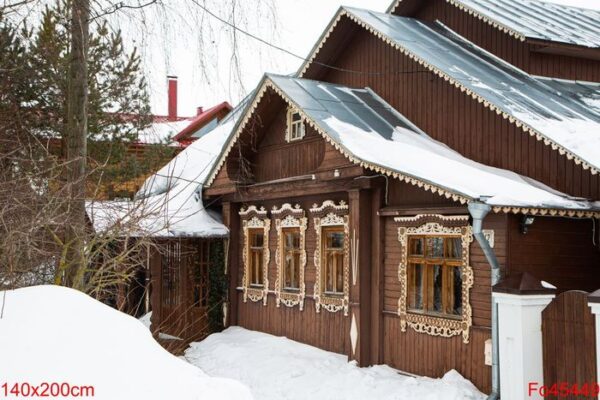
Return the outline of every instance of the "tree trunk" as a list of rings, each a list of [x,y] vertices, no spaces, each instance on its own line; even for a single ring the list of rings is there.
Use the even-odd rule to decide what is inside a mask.
[[[64,284],[77,288],[82,288],[86,264],[84,250],[84,239],[86,223],[85,204],[87,141],[87,116],[88,100],[87,57],[89,34],[89,15],[90,7],[89,0],[71,0],[71,41],[69,75],[67,94],[67,117],[65,135],[67,171],[66,175],[68,191],[67,207],[67,217],[64,244],[67,248],[64,261]]]

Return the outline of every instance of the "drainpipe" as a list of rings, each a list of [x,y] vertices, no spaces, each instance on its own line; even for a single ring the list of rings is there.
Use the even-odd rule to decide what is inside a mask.
[[[468,205],[469,212],[473,220],[472,225],[473,234],[482,249],[487,260],[491,267],[491,283],[493,287],[500,280],[500,266],[494,252],[482,231],[482,224],[484,219],[491,209],[489,205],[478,202],[473,202]],[[492,391],[487,400],[495,400],[499,398],[500,392],[499,352],[498,333],[498,324],[497,305],[492,296]]]

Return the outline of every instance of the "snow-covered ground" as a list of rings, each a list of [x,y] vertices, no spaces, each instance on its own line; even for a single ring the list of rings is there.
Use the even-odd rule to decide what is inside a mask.
[[[253,398],[247,388],[234,380],[209,377],[199,369],[168,353],[155,341],[146,327],[136,319],[113,309],[75,290],[50,285],[25,288],[0,293],[0,309],[4,300],[3,314],[0,320],[0,384],[7,383],[9,388],[16,384],[39,385],[43,382],[66,383],[72,387],[92,386],[96,400],[165,400],[169,399],[242,400]],[[59,398],[72,398],[67,395]]]
[[[417,399],[422,400],[453,400],[482,399],[486,398],[472,384],[455,371],[450,371],[441,379],[407,377],[386,366],[377,366],[369,368],[359,368],[353,363],[348,363],[345,356],[325,351],[284,338],[247,330],[239,327],[230,327],[221,333],[213,334],[203,341],[192,344],[183,357],[200,368],[210,376],[236,379],[247,385],[257,400],[354,400],[376,399],[381,400]]]

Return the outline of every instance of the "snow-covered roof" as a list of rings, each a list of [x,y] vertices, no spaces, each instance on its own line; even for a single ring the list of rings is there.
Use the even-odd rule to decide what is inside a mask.
[[[157,172],[147,179],[136,195],[135,204],[143,203],[144,216],[140,220],[140,224],[149,236],[160,237],[222,237],[228,235],[228,230],[221,222],[221,216],[207,208],[202,199],[202,187],[208,174],[219,155],[246,103],[242,102],[214,129],[191,144]]]
[[[137,142],[145,144],[167,144],[171,143],[171,139],[188,126],[193,121],[190,119],[183,119],[185,120],[155,122],[149,125],[149,126],[138,133]]]
[[[530,75],[471,43],[439,23],[427,23],[414,19],[360,9],[343,7],[338,14],[347,16],[449,82],[528,132],[576,162],[595,174],[600,170],[600,107],[599,102],[589,102],[577,95],[582,92],[573,85],[564,85],[560,91],[556,85]],[[600,94],[600,90],[589,87],[586,97],[597,98]]]
[[[388,174],[411,183],[462,202],[480,201],[493,206],[498,210],[502,208],[536,210],[570,210],[571,214],[600,211],[600,204],[562,194],[538,182],[510,171],[494,168],[469,160],[445,145],[429,137],[369,89],[353,89],[338,85],[297,78],[267,74],[248,112],[251,113],[266,90],[270,88],[299,110],[304,119],[352,161],[364,167]],[[219,161],[215,166],[207,182],[210,184],[243,128],[244,122],[248,120],[246,115],[238,125]]]

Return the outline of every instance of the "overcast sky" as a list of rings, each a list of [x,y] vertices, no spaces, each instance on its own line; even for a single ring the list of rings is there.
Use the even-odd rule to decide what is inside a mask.
[[[242,72],[241,84],[231,74],[231,51],[230,28],[199,10],[195,10],[173,4],[172,8],[158,11],[156,17],[144,22],[147,28],[142,36],[136,39],[135,44],[141,47],[151,90],[152,107],[154,114],[165,114],[167,109],[166,74],[178,75],[179,85],[179,115],[194,115],[197,106],[209,107],[225,100],[235,105],[246,92],[254,87],[265,71],[286,74],[296,71],[302,61],[248,37],[237,37],[241,48],[239,54],[239,68]],[[343,5],[367,8],[376,11],[385,11],[391,0],[271,0],[275,6],[274,12],[267,7],[255,7],[256,0],[244,0],[242,4],[248,7],[239,11],[246,17],[245,28],[250,32],[274,44],[302,57],[306,56],[339,7]],[[600,0],[551,0],[552,2],[600,10]],[[210,34],[205,28],[201,35],[198,26],[211,26]],[[165,14],[175,13],[176,17],[164,18]]]

